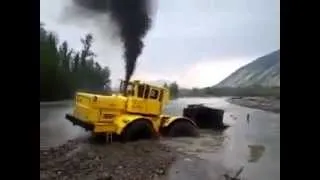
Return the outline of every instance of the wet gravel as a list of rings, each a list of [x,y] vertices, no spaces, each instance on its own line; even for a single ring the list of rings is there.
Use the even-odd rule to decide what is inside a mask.
[[[85,139],[77,139],[75,140],[69,141],[65,144],[58,147],[45,150],[40,150],[40,179],[45,180],[53,179],[70,180],[120,180],[147,180],[156,179],[166,174],[168,167],[176,160],[177,152],[164,145],[159,143],[159,141],[141,141],[126,143],[127,144],[115,142],[111,144],[95,143]]]
[[[276,113],[280,113],[280,98],[270,97],[234,97],[227,100],[227,101],[234,104],[251,108],[259,109]]]

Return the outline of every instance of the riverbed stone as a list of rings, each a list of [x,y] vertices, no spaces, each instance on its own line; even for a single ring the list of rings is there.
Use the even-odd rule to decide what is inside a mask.
[[[107,145],[95,145],[88,142],[90,141],[78,141],[69,141],[61,146],[40,151],[40,179],[46,180],[53,179],[69,179],[73,180],[82,179],[95,179],[99,180],[122,179],[126,180],[141,179],[152,179],[156,176],[161,176],[165,174],[166,170],[175,159],[176,152],[156,141],[141,141],[129,143],[115,143]]]

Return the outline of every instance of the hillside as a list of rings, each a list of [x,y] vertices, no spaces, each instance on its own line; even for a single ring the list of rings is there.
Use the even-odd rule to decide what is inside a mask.
[[[255,85],[266,87],[280,87],[280,50],[278,50],[261,57],[246,65],[240,68],[233,73],[214,87],[234,87],[232,88],[239,87],[249,87]]]

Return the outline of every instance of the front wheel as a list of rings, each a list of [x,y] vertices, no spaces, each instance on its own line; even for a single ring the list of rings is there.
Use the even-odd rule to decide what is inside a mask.
[[[195,137],[199,136],[198,128],[191,123],[187,121],[179,121],[177,122],[173,122],[173,124],[169,126],[169,130],[168,135],[172,137]]]
[[[153,139],[156,137],[157,137],[155,132],[151,124],[148,122],[144,120],[138,120],[128,125],[124,130],[121,136],[123,142],[134,141],[145,139]]]

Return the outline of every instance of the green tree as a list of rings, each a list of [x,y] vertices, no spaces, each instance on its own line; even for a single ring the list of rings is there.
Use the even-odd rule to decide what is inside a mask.
[[[110,89],[110,71],[108,67],[103,67],[97,62],[95,60],[96,55],[91,49],[94,38],[91,34],[87,34],[81,41],[83,48],[79,51],[75,51],[69,47],[67,41],[63,41],[59,46],[58,36],[53,33],[48,31],[44,28],[44,24],[40,22],[40,101],[60,100],[63,99],[71,98],[76,90],[82,89],[100,91],[98,90]]]

